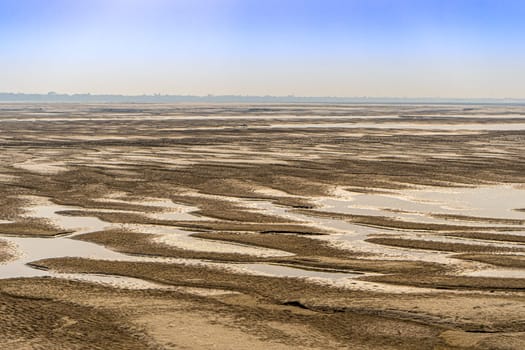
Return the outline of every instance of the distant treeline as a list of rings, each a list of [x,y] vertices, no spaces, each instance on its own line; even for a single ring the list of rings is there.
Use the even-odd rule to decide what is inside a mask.
[[[109,95],[87,94],[61,94],[57,93],[39,94],[9,93],[0,93],[0,102],[40,102],[44,103],[55,102],[88,103],[345,103],[384,104],[415,104],[419,103],[446,104],[525,104],[525,99],[451,99],[429,98],[403,98],[359,97],[308,97],[286,96],[253,96],[231,95],[208,95],[204,96],[182,95],[163,95],[159,94],[147,95]]]

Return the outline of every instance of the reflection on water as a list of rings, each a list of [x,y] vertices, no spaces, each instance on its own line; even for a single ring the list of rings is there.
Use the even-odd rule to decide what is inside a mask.
[[[474,271],[470,271],[464,274],[465,276],[476,277],[482,277],[503,278],[525,278],[525,269],[511,268],[506,269],[504,268],[487,268],[480,270]]]
[[[85,274],[77,273],[79,274],[59,273],[51,273],[50,276],[60,278],[72,280],[76,281],[89,282],[105,285],[118,288],[134,290],[163,289],[161,290],[177,290],[176,287],[148,281],[131,277],[110,275],[92,274]]]
[[[123,228],[136,232],[155,235],[154,241],[183,249],[206,252],[241,254],[263,257],[282,257],[294,255],[284,251],[240,244],[193,238],[190,232],[172,226],[131,224],[112,224],[93,217],[60,215],[60,211],[91,210],[70,206],[57,205],[45,198],[35,197],[23,197],[32,203],[25,215],[30,217],[45,218],[55,225],[73,233],[67,236],[48,238],[22,237],[2,237],[16,252],[17,258],[0,266],[0,278],[49,276],[96,282],[123,288],[143,289],[168,287],[140,280],[116,276],[103,276],[92,274],[64,274],[32,268],[28,263],[42,259],[66,257],[138,262],[149,262],[196,265],[214,268],[226,268],[237,272],[269,276],[310,278],[344,287],[380,290],[386,287],[355,280],[359,273],[310,270],[293,267],[262,263],[242,264],[214,263],[193,259],[179,259],[133,256],[116,252],[96,244],[72,239],[76,235],[115,228]],[[435,214],[469,216],[481,218],[508,219],[525,219],[525,213],[514,209],[525,208],[525,188],[508,184],[465,188],[423,187],[379,193],[356,193],[338,189],[332,197],[317,198],[314,202],[320,211],[338,213],[395,217],[404,220],[420,222],[448,223],[462,221],[471,226],[481,227],[487,224],[467,218],[434,217]],[[451,258],[451,253],[445,252],[382,246],[364,241],[371,235],[390,235],[447,243],[464,243],[505,248],[515,248],[519,243],[489,241],[438,236],[433,232],[416,232],[360,225],[343,220],[316,216],[305,211],[299,212],[275,204],[269,200],[260,200],[215,196],[229,200],[254,211],[287,219],[291,223],[302,224],[324,230],[332,234],[312,237],[324,240],[336,246],[354,251],[372,254],[371,258],[412,260],[445,263],[464,267],[467,262]],[[193,215],[197,208],[174,203],[166,199],[147,199],[135,201],[112,197],[102,200],[108,202],[133,204],[157,208],[158,212],[142,214],[175,220],[207,220],[208,218]],[[470,276],[503,277],[524,278],[523,269],[478,269],[464,270],[463,274]],[[516,222],[513,227],[525,228]],[[3,220],[0,224],[10,222]]]
[[[5,236],[1,237],[15,250],[16,258],[0,265],[0,278],[38,277],[47,276],[102,283],[122,288],[134,289],[167,288],[150,282],[125,277],[91,274],[65,274],[33,268],[29,263],[44,259],[70,257],[103,260],[137,262],[148,262],[195,265],[219,268],[226,268],[227,264],[211,263],[196,259],[182,259],[155,257],[134,256],[113,251],[97,244],[79,240],[71,239],[77,235],[119,227],[130,228],[140,232],[158,235],[157,239],[162,242],[176,246],[183,249],[190,249],[198,251],[247,254],[266,257],[273,256],[289,256],[293,254],[278,250],[203,240],[191,237],[191,232],[181,230],[174,227],[153,225],[121,225],[109,223],[94,217],[60,215],[61,211],[84,210],[78,207],[57,205],[45,198],[37,197],[23,197],[33,203],[26,211],[26,216],[37,218],[45,218],[55,225],[73,233],[66,236],[45,238]],[[161,207],[165,202],[153,202],[148,204]],[[174,208],[175,204],[171,203],[169,210]],[[192,215],[183,211],[182,215]]]
[[[372,234],[392,234],[398,232],[387,229],[360,225],[338,219],[333,219],[298,213],[276,205],[268,201],[246,201],[242,203],[248,207],[262,211],[267,214],[290,219],[298,223],[316,227],[333,233],[328,235],[310,236],[311,237],[326,241],[338,248],[345,249],[352,251],[363,252],[375,255],[386,260],[396,260],[400,259],[433,262],[444,263],[450,263],[451,260],[446,253],[435,251],[424,251],[382,246],[364,241]]]
[[[525,220],[525,212],[515,210],[525,207],[525,189],[511,185],[496,185],[495,186],[463,187],[446,188],[442,187],[423,187],[415,189],[408,189],[395,191],[391,190],[387,193],[357,193],[339,190],[338,194],[341,198],[333,197],[319,199],[316,203],[321,206],[323,211],[346,214],[383,216],[397,218],[408,221],[447,224],[458,224],[450,221],[468,221],[468,226],[486,226],[487,223],[475,222],[474,218],[485,218]],[[464,216],[464,218],[455,217],[443,218],[435,217],[436,214],[458,216]],[[491,222],[491,226],[498,225]]]
[[[387,193],[357,193],[336,189],[334,197],[320,198],[314,201],[320,211],[346,214],[384,216],[411,222],[448,224],[484,228],[488,226],[512,227],[512,234],[521,234],[520,229],[525,229],[525,225],[517,224],[509,225],[478,222],[468,218],[438,218],[431,216],[437,214],[472,216],[490,219],[525,219],[525,213],[514,209],[525,207],[525,190],[519,185],[499,185],[491,186],[456,188],[434,187],[423,187],[409,190],[391,191]],[[284,207],[278,206],[269,201],[252,201],[240,200],[246,206],[268,214],[333,232],[333,234],[314,237],[328,242],[340,248],[372,254],[376,257],[387,260],[400,259],[451,264],[464,267],[466,263],[461,260],[452,258],[449,252],[385,246],[364,241],[371,235],[378,235],[417,239],[445,243],[473,244],[482,246],[500,248],[524,248],[521,243],[503,242],[477,239],[457,238],[436,235],[431,231],[398,230],[387,227],[377,227],[355,224],[344,220],[327,218],[295,212]]]
[[[9,243],[15,248],[18,255],[17,259],[0,266],[0,276],[3,278],[26,277],[43,276],[48,274],[44,271],[33,269],[25,264],[38,260],[50,258],[67,257],[95,258],[100,259],[122,260],[122,254],[117,253],[95,244],[66,238],[31,238],[9,237],[2,238]]]
[[[388,129],[419,130],[448,131],[504,131],[525,130],[525,123],[463,123],[465,124],[457,123],[423,123],[393,122],[377,123],[372,122],[360,123],[346,123],[342,122],[336,123],[324,123],[312,123],[290,124],[281,123],[277,124],[273,124],[269,127],[274,129],[287,128],[345,128]],[[266,126],[258,126],[254,128],[269,128]]]
[[[46,198],[30,196],[23,197],[24,198],[31,201],[34,204],[27,209],[26,216],[34,218],[39,218],[48,220],[65,231],[74,231],[74,235],[78,235],[91,232],[101,231],[110,228],[111,224],[103,221],[95,217],[82,217],[76,216],[60,215],[59,212],[66,211],[83,210],[79,207],[56,205]]]
[[[125,194],[114,194],[107,197],[98,199],[99,202],[131,205],[135,205],[154,208],[158,210],[152,213],[135,212],[137,213],[157,220],[174,221],[192,221],[207,220],[207,218],[192,214],[199,209],[198,208],[178,203],[174,203],[172,200],[161,198],[146,198],[139,200],[134,200],[126,198]]]
[[[168,226],[148,225],[133,224],[131,225],[123,225],[123,227],[131,230],[137,232],[156,235],[154,241],[171,246],[183,249],[201,252],[221,253],[232,254],[243,254],[261,257],[278,257],[293,256],[294,254],[279,250],[226,242],[222,242],[205,239],[194,238],[190,235],[195,232],[182,230],[175,227]]]
[[[254,274],[263,275],[285,277],[303,277],[327,279],[332,280],[336,280],[355,277],[363,275],[359,273],[339,272],[329,272],[314,270],[307,270],[293,267],[270,264],[260,264],[255,263],[251,264],[235,264],[234,267]]]
[[[505,185],[486,186],[463,188],[448,188],[436,190],[435,188],[428,188],[409,190],[404,192],[408,197],[421,202],[436,204],[440,207],[437,213],[452,214],[490,218],[517,219],[525,220],[525,213],[517,211],[514,209],[525,207],[525,190],[524,188],[509,184]]]

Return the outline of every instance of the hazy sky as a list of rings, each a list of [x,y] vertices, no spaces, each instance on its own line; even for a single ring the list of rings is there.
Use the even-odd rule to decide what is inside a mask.
[[[181,94],[223,94],[329,96],[453,97],[504,97],[525,98],[525,0],[226,0],[0,0],[0,92],[75,92],[140,94],[144,93]]]

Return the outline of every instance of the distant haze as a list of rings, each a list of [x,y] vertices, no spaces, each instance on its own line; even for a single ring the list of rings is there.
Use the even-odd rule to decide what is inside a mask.
[[[53,90],[62,93],[122,94],[218,95],[331,96],[477,98],[525,98],[525,1],[515,0],[195,0],[0,0],[0,92],[46,93]]]

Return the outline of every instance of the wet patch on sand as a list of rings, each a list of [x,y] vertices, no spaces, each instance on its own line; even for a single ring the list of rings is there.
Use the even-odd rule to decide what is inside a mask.
[[[73,348],[108,344],[113,348],[139,349],[189,347],[188,339],[200,339],[205,331],[215,332],[219,348],[229,348],[226,334],[233,336],[247,348],[320,348],[407,349],[465,347],[519,349],[525,331],[523,295],[524,195],[523,106],[324,105],[207,105],[1,105],[0,156],[0,243],[0,255],[9,250],[14,258],[0,265],[0,304],[6,312],[1,328],[7,345]],[[173,335],[183,326],[189,338]],[[93,334],[96,340],[79,334]]]

